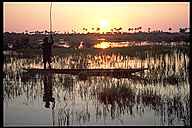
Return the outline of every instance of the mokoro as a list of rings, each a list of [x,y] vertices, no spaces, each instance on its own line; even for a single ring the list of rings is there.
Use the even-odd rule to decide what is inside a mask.
[[[125,75],[127,75],[133,73],[140,72],[148,69],[146,68],[138,68],[122,69],[45,69],[34,68],[30,69],[23,69],[27,71],[27,72],[36,73],[49,73],[64,74],[81,75],[81,74],[84,75],[98,76],[105,75],[113,75],[117,76],[115,75],[120,75],[120,76],[124,74]]]

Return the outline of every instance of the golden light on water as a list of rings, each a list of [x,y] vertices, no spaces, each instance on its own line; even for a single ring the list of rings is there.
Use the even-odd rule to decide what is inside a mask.
[[[99,41],[105,41],[105,38],[98,38],[100,39],[96,39]]]
[[[111,46],[109,42],[102,42],[97,44],[93,47],[98,48],[100,48],[105,49],[110,47]]]
[[[110,48],[118,48],[123,47],[127,47],[130,45],[127,43],[120,43],[106,42],[102,42],[97,44],[93,47],[97,48],[101,48],[103,49]]]
[[[128,47],[130,45],[127,43],[111,43],[111,47],[113,48],[117,48],[118,46],[118,48],[123,47]]]

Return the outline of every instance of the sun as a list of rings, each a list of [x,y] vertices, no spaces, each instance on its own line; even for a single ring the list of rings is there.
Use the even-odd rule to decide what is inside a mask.
[[[100,25],[102,28],[106,28],[108,25],[108,21],[106,20],[102,20],[100,21]]]

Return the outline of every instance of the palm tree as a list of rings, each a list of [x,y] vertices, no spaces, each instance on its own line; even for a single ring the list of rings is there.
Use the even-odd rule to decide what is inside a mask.
[[[25,30],[25,33],[28,34],[28,30]]]
[[[113,34],[113,29],[109,29],[111,30],[111,34]]]
[[[134,28],[135,32],[137,31],[137,28]]]
[[[143,28],[140,26],[139,29],[140,30]]]
[[[46,34],[49,32],[46,30],[43,32]]]
[[[40,31],[40,34],[43,34],[44,32],[45,31]]]
[[[97,26],[96,31],[100,31],[100,28],[98,27]]]
[[[122,29],[122,27],[121,27],[117,29],[119,33]]]
[[[179,28],[179,32],[184,33],[186,32],[188,28]]]
[[[115,28],[113,29],[119,33],[120,30],[121,32],[122,28],[123,27],[118,27],[120,28]]]
[[[128,28],[128,31],[131,31],[131,28]]]
[[[88,29],[87,28],[83,28],[83,31],[87,32]]]
[[[33,34],[33,31],[28,32],[31,34]]]
[[[131,31],[135,30],[133,29],[135,28],[131,28]]]
[[[149,32],[150,32],[151,28],[149,26],[148,31]]]
[[[167,29],[170,31],[173,29],[171,28]]]

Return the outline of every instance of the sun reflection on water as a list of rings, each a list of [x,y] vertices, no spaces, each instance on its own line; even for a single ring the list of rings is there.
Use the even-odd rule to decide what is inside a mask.
[[[96,48],[100,48],[105,49],[111,47],[111,46],[110,42],[103,42],[99,43],[93,46]]]
[[[94,45],[94,48],[99,48],[103,49],[112,48],[116,48],[127,47],[130,45],[128,43],[124,43],[120,42],[122,43],[111,42],[107,42],[101,41],[103,42],[97,43],[98,44]]]

